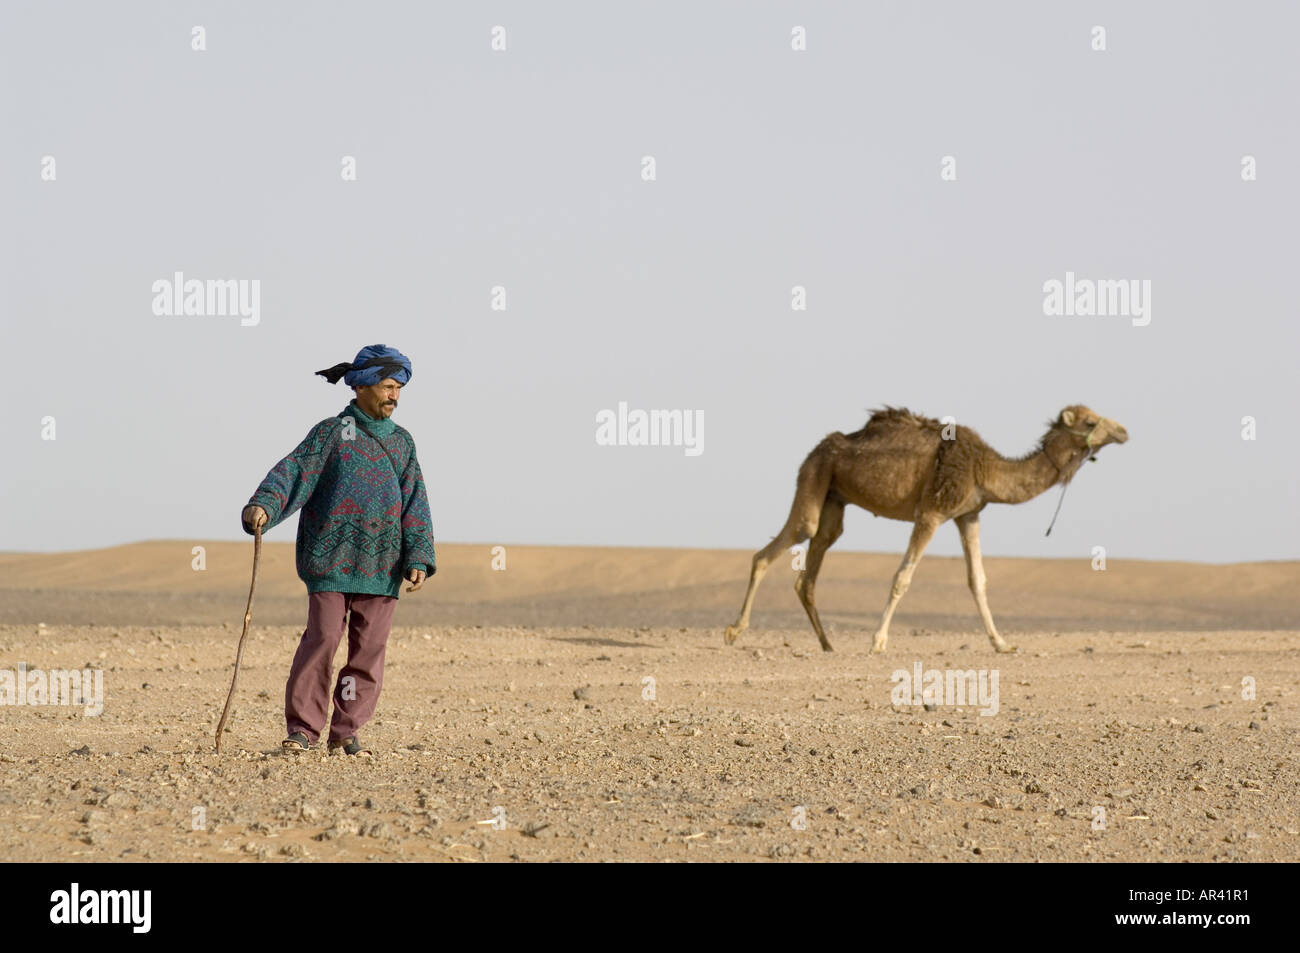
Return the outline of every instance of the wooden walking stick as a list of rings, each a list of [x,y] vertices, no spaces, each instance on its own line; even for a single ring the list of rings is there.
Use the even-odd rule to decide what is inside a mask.
[[[222,734],[228,719],[239,673],[245,639],[248,633],[255,590],[262,538],[260,525],[255,527],[253,565],[249,596],[244,618],[243,629],[238,645],[231,685],[217,729],[215,747],[216,753],[220,752]]]

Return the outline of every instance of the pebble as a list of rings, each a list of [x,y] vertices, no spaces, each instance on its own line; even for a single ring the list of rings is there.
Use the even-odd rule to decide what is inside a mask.
[[[317,835],[314,839],[320,841],[335,839],[347,834],[357,834],[360,829],[356,821],[348,818],[342,818],[337,820],[333,826],[325,831]]]

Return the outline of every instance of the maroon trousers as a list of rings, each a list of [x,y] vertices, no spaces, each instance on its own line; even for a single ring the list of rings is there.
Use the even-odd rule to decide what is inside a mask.
[[[397,600],[390,596],[335,592],[316,592],[309,595],[308,623],[295,655],[285,692],[285,715],[288,734],[301,731],[314,745],[324,730],[330,694],[332,660],[346,625],[348,637],[348,659],[333,690],[334,712],[329,734],[330,741],[355,736],[374,713],[381,689],[386,645]]]

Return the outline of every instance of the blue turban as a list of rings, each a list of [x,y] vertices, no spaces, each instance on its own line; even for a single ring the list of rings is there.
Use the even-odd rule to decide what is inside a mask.
[[[391,378],[404,386],[413,375],[411,361],[397,349],[378,344],[362,348],[352,362],[344,362],[316,372],[330,383],[336,383],[341,377],[347,386],[372,386],[387,378]]]

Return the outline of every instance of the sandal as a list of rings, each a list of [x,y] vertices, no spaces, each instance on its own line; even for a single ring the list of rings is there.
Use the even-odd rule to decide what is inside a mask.
[[[303,731],[296,731],[289,735],[282,743],[282,748],[294,751],[303,751],[310,750],[313,746]]]
[[[356,755],[360,753],[372,754],[368,750],[364,749],[356,736],[351,736],[341,739],[331,739],[328,743],[328,748],[331,753],[336,750],[341,748],[346,755]]]

